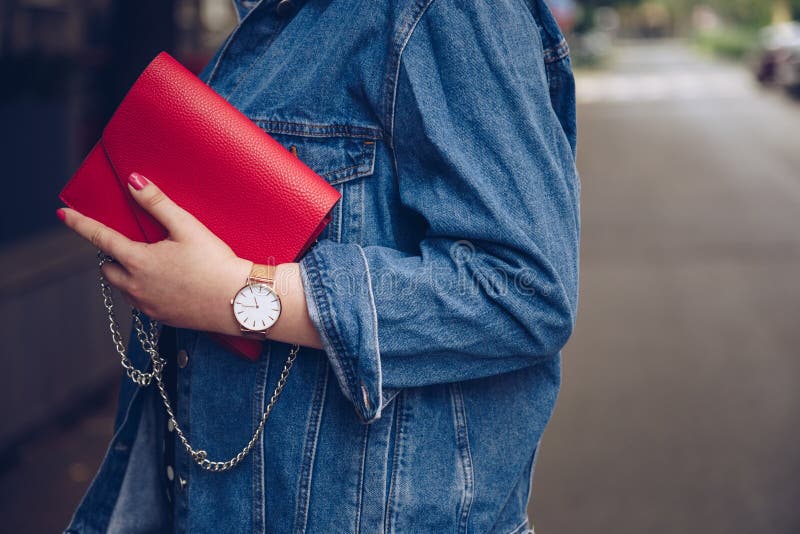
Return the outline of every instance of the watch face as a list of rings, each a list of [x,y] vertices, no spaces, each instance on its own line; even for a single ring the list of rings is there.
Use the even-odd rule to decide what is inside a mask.
[[[265,284],[256,283],[243,287],[236,295],[233,302],[233,311],[238,322],[244,327],[250,330],[264,330],[272,326],[277,320],[281,311],[281,304],[279,298],[271,288]]]

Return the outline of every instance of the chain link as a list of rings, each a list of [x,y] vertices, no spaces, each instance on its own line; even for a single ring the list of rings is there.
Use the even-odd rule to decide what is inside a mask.
[[[155,382],[170,422],[175,432],[186,451],[195,463],[207,471],[220,472],[231,469],[242,461],[257,443],[275,403],[285,385],[289,372],[300,349],[299,345],[293,345],[268,404],[252,437],[239,453],[225,461],[213,461],[207,459],[207,451],[192,447],[177,421],[163,381],[163,370],[167,362],[159,355],[158,346],[159,330],[157,321],[149,320],[149,329],[145,329],[139,310],[131,306],[131,311],[137,338],[143,349],[150,357],[152,365],[152,371],[147,372],[137,369],[127,356],[126,349],[115,314],[112,292],[101,271],[99,278],[103,302],[108,314],[110,330],[115,347],[127,376],[138,386],[144,388]],[[105,263],[114,261],[112,257],[98,250],[99,268]]]

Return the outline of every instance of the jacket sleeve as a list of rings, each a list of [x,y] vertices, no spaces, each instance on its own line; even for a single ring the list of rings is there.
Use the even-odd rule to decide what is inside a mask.
[[[352,402],[362,423],[379,419],[383,407],[400,388],[479,378],[527,367],[557,355],[572,332],[577,306],[579,215],[579,186],[573,150],[551,105],[540,35],[530,13],[521,13],[515,1],[484,3],[456,10],[445,0],[434,1],[419,21],[402,54],[398,70],[396,94],[389,127],[401,202],[426,220],[426,232],[415,254],[380,246],[366,246],[322,240],[299,262],[311,319],[321,334],[323,345],[343,393]]]

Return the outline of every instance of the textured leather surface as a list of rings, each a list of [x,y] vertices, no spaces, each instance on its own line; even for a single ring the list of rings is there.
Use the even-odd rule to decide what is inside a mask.
[[[166,230],[133,200],[127,188],[127,176],[134,170],[151,179],[174,201],[195,216],[232,248],[237,255],[258,263],[275,264],[297,260],[313,242],[330,219],[330,212],[340,197],[339,192],[168,54],[162,51],[146,68],[129,91],[105,128],[102,137],[58,196],[66,205],[102,222],[136,241],[153,242],[166,238]],[[250,359],[257,359],[262,343],[231,336],[212,334],[218,341]]]

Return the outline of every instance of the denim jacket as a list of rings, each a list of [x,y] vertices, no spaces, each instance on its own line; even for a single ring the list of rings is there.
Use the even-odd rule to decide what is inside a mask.
[[[324,350],[302,349],[256,447],[236,468],[224,473],[208,473],[194,465],[167,424],[157,391],[123,382],[114,436],[101,467],[69,525],[68,532],[301,532],[521,533],[533,530],[526,511],[538,445],[555,403],[560,383],[560,351],[572,332],[577,308],[579,216],[574,86],[567,46],[543,0],[270,0],[236,1],[239,22],[199,77],[341,192],[331,223],[299,263],[310,316],[323,341]],[[175,329],[176,416],[191,442],[215,460],[233,457],[250,439],[281,371],[289,345],[266,341],[260,359],[253,363],[230,354],[203,332]],[[143,368],[148,360],[135,340],[128,346],[133,361]],[[168,444],[176,448],[173,466],[162,452]]]

